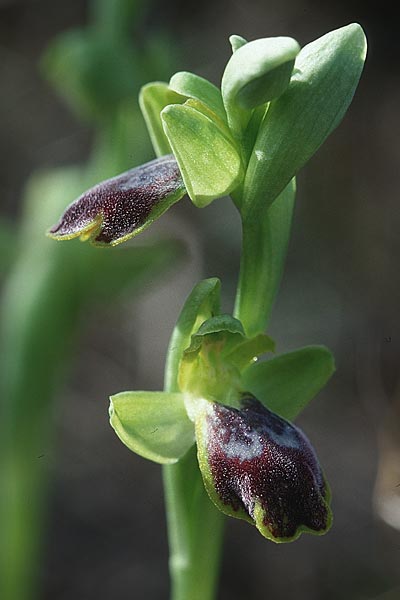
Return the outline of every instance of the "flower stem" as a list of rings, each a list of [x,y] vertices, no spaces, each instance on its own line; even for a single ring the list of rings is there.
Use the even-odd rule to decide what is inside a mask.
[[[163,466],[164,483],[170,552],[171,600],[212,600],[216,597],[216,593],[223,528],[223,515],[212,504],[205,490],[196,457],[194,446],[178,464]]]
[[[254,218],[242,220],[243,242],[240,271],[234,314],[242,323],[248,336],[254,336],[265,331],[268,323],[273,304],[281,279],[289,240],[295,194],[295,184],[293,180],[278,197],[270,207]]]

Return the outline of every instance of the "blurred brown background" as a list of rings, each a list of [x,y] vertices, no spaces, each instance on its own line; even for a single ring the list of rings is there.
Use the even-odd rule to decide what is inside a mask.
[[[267,542],[242,521],[228,521],[219,599],[223,600],[317,600],[400,599],[400,407],[399,362],[400,343],[399,215],[397,181],[400,152],[400,120],[399,41],[396,19],[386,3],[322,2],[301,0],[170,2],[153,1],[140,31],[143,38],[155,31],[167,31],[176,44],[177,70],[191,70],[218,83],[230,51],[226,37],[234,32],[251,39],[273,35],[292,35],[303,45],[338,26],[357,20],[364,27],[369,41],[369,58],[357,94],[343,123],[299,176],[297,209],[286,271],[270,329],[282,351],[310,343],[326,343],[336,355],[337,372],[329,385],[298,421],[314,443],[333,490],[334,527],[323,539],[304,536],[294,544],[277,546]],[[130,453],[117,439],[107,423],[108,395],[124,389],[161,389],[163,365],[168,338],[180,308],[192,285],[203,276],[221,276],[227,311],[231,306],[240,249],[240,227],[229,201],[222,200],[199,212],[186,199],[167,213],[148,234],[149,238],[167,232],[187,241],[187,259],[133,303],[126,296],[121,304],[88,315],[66,385],[60,390],[55,417],[57,448],[43,448],[42,460],[47,462],[53,476],[45,559],[41,571],[42,600],[164,599],[168,597],[167,549],[160,468]],[[83,162],[88,154],[92,132],[75,118],[39,74],[38,61],[50,41],[61,31],[86,24],[89,10],[85,0],[1,0],[0,5],[0,154],[0,201],[2,214],[18,223],[24,182],[34,169]],[[136,142],[132,139],[132,161]]]

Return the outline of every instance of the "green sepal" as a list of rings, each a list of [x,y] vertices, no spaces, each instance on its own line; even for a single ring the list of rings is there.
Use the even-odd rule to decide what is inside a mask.
[[[222,95],[230,126],[236,135],[240,135],[251,116],[251,110],[276,98],[282,94],[289,84],[295,58],[300,50],[300,46],[293,38],[285,37],[276,37],[274,38],[265,38],[246,43],[237,48],[228,62],[223,75],[221,85]]]
[[[288,420],[293,420],[325,385],[334,372],[335,368],[333,356],[325,346],[308,346],[276,357],[269,360],[251,365],[242,374],[242,381],[246,391],[250,392],[271,411]]]
[[[184,71],[174,74],[169,83],[169,88],[180,95],[200,101],[210,108],[214,112],[223,120],[226,122],[226,115],[220,90],[213,84],[206,79],[189,72]]]
[[[239,185],[243,178],[243,169],[240,157],[233,141],[225,136],[218,125],[208,116],[189,105],[169,105],[161,113],[164,129],[177,161],[188,193],[194,204],[199,207],[207,206],[214,199],[227,195]]]
[[[236,52],[237,50],[249,42],[243,37],[239,35],[234,34],[229,37],[229,41],[231,45],[232,51],[232,53]]]
[[[120,440],[131,450],[143,457],[158,463],[165,464],[175,463],[187,452],[194,442],[194,427],[187,415],[182,394],[175,393],[132,391],[118,393],[110,397],[110,423]]]
[[[220,313],[220,280],[217,278],[209,278],[200,282],[195,286],[185,302],[171,337],[168,350],[164,385],[165,389],[172,392],[178,391],[179,389],[177,378],[178,366],[184,351],[190,344],[191,334],[198,330],[202,323],[211,317]]]
[[[275,350],[275,341],[266,334],[260,334],[253,337],[244,339],[234,347],[231,351],[226,353],[225,358],[233,363],[240,372],[256,361],[258,357],[264,354],[274,352]]]
[[[160,113],[167,105],[183,103],[186,99],[185,97],[180,95],[169,88],[168,84],[163,82],[153,82],[143,86],[140,91],[139,96],[139,103],[155,152],[158,157],[172,153],[172,149],[163,128]]]
[[[297,57],[291,82],[285,93],[271,103],[261,127],[249,162],[244,185],[244,197],[243,214],[246,218],[253,215],[257,218],[261,207],[269,206],[289,182],[316,151],[328,136],[340,123],[352,99],[361,74],[366,54],[366,41],[362,28],[357,24],[352,24],[329,33],[304,47]]]

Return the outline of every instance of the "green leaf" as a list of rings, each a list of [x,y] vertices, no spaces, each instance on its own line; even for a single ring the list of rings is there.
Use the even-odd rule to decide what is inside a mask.
[[[301,48],[294,39],[287,37],[277,37],[260,39],[244,44],[237,48],[228,62],[223,75],[221,85],[222,95],[230,126],[235,134],[240,135],[251,116],[251,109],[266,103],[282,94],[289,84],[295,58]]]
[[[292,420],[301,412],[310,401],[324,386],[335,370],[333,357],[328,349],[322,346],[308,346],[292,352],[284,354],[270,360],[252,365],[246,369],[242,375],[243,384],[248,392],[250,392],[270,410],[284,418]]]
[[[289,87],[284,94],[271,103],[258,135],[249,163],[245,179],[243,197],[243,215],[256,218],[260,209],[271,204],[279,194],[341,121],[352,99],[361,74],[366,54],[366,41],[362,28],[357,24],[352,24],[327,34],[303,48],[296,59],[294,73]]]
[[[139,96],[139,104],[148,129],[153,146],[157,156],[160,156],[172,153],[172,149],[164,132],[160,114],[165,107],[170,104],[177,104],[185,102],[185,98],[170,89],[167,83],[161,82],[152,82],[142,87]]]
[[[199,76],[192,73],[183,71],[174,74],[169,83],[170,89],[179,94],[200,101],[206,105],[223,120],[226,121],[226,115],[220,90],[213,84],[207,80]]]
[[[161,114],[165,132],[179,165],[186,188],[191,199],[197,207],[204,207],[216,198],[224,196],[236,188],[243,178],[243,171],[240,157],[233,141],[225,136],[215,122],[209,117],[190,106],[184,105],[170,105],[163,110]]]
[[[199,282],[194,288],[186,300],[172,334],[169,345],[167,356],[167,362],[165,372],[165,390],[176,393],[179,389],[177,379],[178,366],[184,351],[189,346],[192,333],[198,330],[202,323],[212,316],[219,314],[220,310],[220,281],[216,278],[210,278]]]
[[[143,457],[162,464],[175,463],[187,452],[194,442],[194,426],[187,416],[182,395],[176,393],[128,391],[114,395],[110,399],[110,423],[120,440],[131,450]]]

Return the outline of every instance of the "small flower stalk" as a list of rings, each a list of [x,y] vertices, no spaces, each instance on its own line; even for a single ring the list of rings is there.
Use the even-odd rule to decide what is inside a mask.
[[[60,240],[79,237],[100,245],[116,245],[139,233],[186,193],[196,207],[203,208],[221,196],[230,194],[243,224],[243,246],[234,312],[230,315],[221,313],[220,281],[212,277],[199,283],[188,297],[172,335],[168,351],[163,392],[127,391],[111,396],[110,422],[119,438],[133,452],[163,465],[170,533],[172,600],[215,599],[215,565],[206,564],[207,556],[217,557],[217,542],[206,526],[221,531],[204,490],[220,512],[250,522],[267,539],[277,543],[294,541],[303,533],[321,535],[329,530],[332,520],[329,487],[310,441],[293,421],[325,385],[335,370],[333,358],[327,347],[312,345],[277,355],[275,342],[265,333],[284,267],[294,208],[296,175],[340,123],[354,95],[366,58],[366,41],[362,28],[355,22],[325,35],[302,48],[290,37],[267,38],[248,42],[243,36],[231,36],[232,55],[223,73],[220,88],[198,75],[179,71],[167,82],[152,82],[142,88],[139,101],[158,159],[95,186],[71,204],[48,235]],[[192,449],[196,444],[198,465]]]

